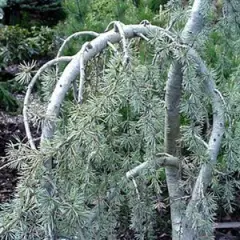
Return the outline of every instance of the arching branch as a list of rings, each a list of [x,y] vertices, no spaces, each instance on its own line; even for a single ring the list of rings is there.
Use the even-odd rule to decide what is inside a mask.
[[[216,164],[217,157],[219,152],[221,142],[224,132],[224,110],[223,105],[225,101],[223,99],[221,94],[216,88],[215,83],[208,70],[204,63],[195,51],[192,48],[189,52],[190,55],[197,64],[199,74],[204,78],[204,82],[206,93],[210,96],[212,104],[213,118],[213,125],[212,130],[208,144],[207,152],[209,157],[209,163],[205,163],[202,167],[196,182],[194,188],[192,195],[192,200],[195,201],[200,198],[199,193],[199,188],[203,187],[204,193],[211,180],[212,166]]]
[[[59,50],[57,54],[57,58],[59,58],[62,54],[64,49],[67,44],[68,43],[73,39],[81,36],[88,35],[95,37],[99,36],[99,33],[98,33],[91,31],[80,31],[82,32],[78,32],[71,35],[65,39]]]
[[[41,67],[37,72],[29,84],[28,87],[24,100],[23,112],[24,124],[26,132],[27,137],[29,142],[32,149],[36,149],[36,148],[30,129],[29,122],[27,114],[27,111],[29,103],[29,99],[34,85],[39,77],[41,73],[49,67],[60,62],[72,61],[72,57],[68,57],[66,56],[60,58],[54,59],[48,62]]]
[[[51,138],[54,132],[54,128],[55,124],[52,118],[57,116],[59,112],[60,107],[66,94],[70,87],[70,85],[76,78],[79,73],[80,67],[80,52],[78,52],[73,58],[71,62],[67,65],[62,74],[53,92],[48,105],[46,113],[46,120],[42,130],[41,142],[45,140]],[[88,48],[88,51],[84,55],[84,61],[85,63],[91,59],[102,51],[108,47],[108,43],[114,44],[115,43],[119,43],[121,40],[121,36],[119,32],[115,32],[113,29],[109,31],[101,34],[90,42],[89,43],[92,48]],[[164,34],[167,31],[164,29],[156,26],[150,25],[123,25],[122,28],[126,39],[135,38],[133,37],[138,37],[136,33],[141,34],[147,36],[155,32]]]

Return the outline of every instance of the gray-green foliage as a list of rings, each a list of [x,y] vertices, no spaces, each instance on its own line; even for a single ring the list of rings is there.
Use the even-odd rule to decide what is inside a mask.
[[[20,143],[17,149],[9,149],[9,158],[12,162],[12,166],[20,169],[22,173],[16,197],[12,203],[4,205],[0,213],[1,221],[5,227],[5,239],[43,239],[45,226],[54,224],[59,236],[75,236],[79,239],[115,239],[119,229],[133,228],[136,239],[155,239],[154,227],[159,217],[155,207],[161,205],[162,185],[161,173],[152,169],[147,170],[133,181],[128,181],[124,178],[126,172],[146,160],[154,160],[156,153],[163,152],[164,132],[164,88],[167,71],[172,59],[179,59],[184,65],[183,95],[181,105],[182,138],[179,142],[182,147],[182,188],[185,194],[182,208],[185,208],[192,191],[194,182],[202,164],[209,161],[203,140],[208,141],[212,123],[212,114],[209,99],[203,87],[203,77],[199,76],[193,61],[187,54],[187,46],[180,46],[180,43],[171,43],[159,33],[149,41],[154,47],[149,47],[146,52],[155,56],[153,63],[139,61],[138,43],[132,42],[131,61],[127,67],[122,66],[121,56],[115,56],[106,51],[94,61],[87,65],[87,80],[85,86],[84,101],[82,105],[75,104],[70,98],[65,101],[60,117],[57,121],[57,129],[53,139],[44,145],[44,152],[29,149],[27,145]],[[210,71],[217,83],[218,88],[223,94],[227,123],[227,129],[212,183],[212,189],[191,205],[182,217],[191,220],[192,228],[196,230],[198,239],[206,235],[212,240],[212,223],[216,216],[217,203],[223,203],[227,211],[234,211],[235,190],[239,187],[239,181],[234,175],[239,169],[239,112],[239,66],[240,60],[236,52],[240,51],[239,32],[234,13],[230,12],[216,24],[212,16],[208,16],[211,21],[206,27],[204,34],[196,39],[195,44],[200,54],[214,70]],[[42,76],[42,86],[44,90],[43,100],[47,102],[56,79],[54,70]],[[54,178],[46,177],[49,170],[42,164],[48,158],[53,158],[55,166],[51,173]],[[52,193],[48,195],[43,184],[47,180],[52,187]],[[175,35],[182,24],[177,22]]]
[[[160,151],[163,141],[163,127],[164,107],[160,93],[163,89],[163,81],[159,81],[159,70],[155,65],[143,66],[135,59],[125,72],[119,57],[111,57],[105,69],[101,74],[101,80],[94,72],[89,76],[90,86],[95,86],[94,91],[86,86],[88,98],[84,104],[79,106],[66,101],[64,111],[69,117],[58,122],[60,127],[51,143],[45,148],[49,150],[43,153],[37,152],[33,153],[26,146],[19,148],[18,155],[24,154],[26,158],[16,160],[28,178],[22,177],[24,182],[19,187],[22,196],[28,198],[32,205],[33,216],[37,218],[41,226],[47,221],[56,221],[60,235],[83,235],[88,239],[102,239],[111,233],[116,236],[116,228],[122,221],[119,217],[123,208],[132,209],[132,226],[138,233],[141,240],[145,234],[153,234],[151,226],[154,212],[149,193],[159,194],[159,183],[154,173],[151,181],[156,184],[149,188],[139,183],[140,199],[136,199],[136,188],[122,179],[125,173],[134,166],[147,159],[154,159],[155,154]],[[56,164],[53,183],[55,192],[51,199],[45,195],[40,182],[36,184],[36,177],[40,180],[44,170],[41,165],[43,158],[43,154],[46,159],[48,155],[53,157]],[[96,217],[99,221],[88,224],[89,213],[93,206],[102,202],[109,209],[106,213],[105,207],[94,210]],[[108,202],[105,197],[109,191],[116,191],[114,198]],[[36,236],[31,235],[32,240],[43,231],[35,225],[36,229]],[[137,220],[147,225],[144,230],[141,225]],[[139,213],[139,209],[146,208],[145,213]],[[10,151],[10,158],[14,159],[14,152]],[[29,192],[34,182],[34,191]],[[29,230],[27,230],[21,234],[29,234]],[[16,230],[16,234],[20,234],[20,229]],[[31,152],[27,154],[23,149]],[[28,189],[25,184],[30,184]],[[36,163],[32,166],[32,161]],[[130,204],[125,204],[126,200]],[[121,189],[122,193],[118,194]]]

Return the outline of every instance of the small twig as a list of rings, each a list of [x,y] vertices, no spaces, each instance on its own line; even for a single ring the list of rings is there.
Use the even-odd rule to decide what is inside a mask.
[[[162,49],[158,49],[160,50],[155,53],[151,64],[154,65],[158,59],[159,57],[160,52],[164,50],[166,48],[160,48]]]
[[[105,32],[109,31],[110,26],[115,24],[115,21],[111,21],[107,26],[104,31]]]
[[[114,45],[109,41],[107,43],[109,47],[111,47],[115,54],[118,54],[118,52]]]
[[[224,229],[235,228],[240,228],[240,222],[217,222],[219,223],[214,223],[214,228],[217,229],[222,229],[226,228]]]
[[[99,35],[100,34],[92,31],[80,31],[82,32],[78,32],[71,35],[65,39],[60,48],[57,54],[56,58],[59,58],[61,56],[64,49],[67,43],[71,41],[69,40],[71,40],[77,37],[85,35],[89,35],[91,36],[98,37]],[[56,70],[56,76],[58,76],[58,70],[59,72],[58,65],[57,63]]]
[[[225,107],[226,105],[226,103],[223,96],[219,90],[215,88],[214,91],[214,92],[218,94],[224,104]]]
[[[148,42],[150,39],[146,37],[146,36],[141,33],[136,33],[136,35],[142,38],[146,41]]]
[[[207,150],[208,148],[208,144],[201,138],[195,134],[194,133],[194,137],[206,147]]]
[[[132,169],[127,172],[126,175],[127,179],[131,179],[139,175],[141,171],[142,171],[152,166],[153,166],[157,169],[158,167],[162,167],[169,166],[178,168],[179,166],[179,162],[178,158],[165,153],[160,153],[156,155],[157,159],[156,159],[149,161],[144,162]]]
[[[158,153],[157,152],[156,157],[162,157],[166,156],[169,157],[173,157],[173,156],[167,153]]]
[[[80,103],[81,105],[83,98],[83,87],[85,79],[85,74],[84,57],[84,53],[86,50],[89,43],[90,42],[86,42],[82,47],[80,51],[80,78],[78,94],[78,103]]]
[[[160,28],[159,26],[159,31],[161,31],[161,33],[162,33],[174,42],[175,42],[176,36],[177,35],[173,34],[169,29]],[[147,27],[148,26],[152,24],[147,20],[144,20],[139,23]]]
[[[28,86],[24,100],[23,112],[24,124],[26,133],[30,146],[32,149],[36,149],[36,148],[31,132],[28,119],[27,112],[28,107],[29,103],[29,99],[33,88],[35,84],[41,73],[49,67],[59,62],[63,62],[70,61],[74,58],[73,57],[65,56],[66,57],[62,57],[54,59],[48,62],[41,67],[37,72],[30,82]]]
[[[140,24],[145,26],[150,25],[152,24],[147,20],[142,20],[140,23]]]
[[[114,25],[117,29],[117,30],[119,33],[121,37],[123,50],[124,55],[123,64],[124,66],[128,64],[130,58],[128,52],[127,44],[125,35],[122,27],[122,23],[118,21],[116,21],[115,20]]]
[[[180,19],[178,18],[182,16],[178,14],[170,23],[166,30],[170,31],[175,23]],[[182,13],[181,12],[181,14],[182,14]]]
[[[59,58],[61,55],[64,49],[64,48],[69,41],[74,38],[85,35],[90,35],[96,37],[97,37],[101,34],[91,31],[80,31],[82,32],[78,32],[71,35],[67,38],[64,41],[59,50],[57,54],[57,58]]]
[[[140,195],[137,184],[134,178],[132,178],[132,181],[135,188],[136,192],[137,195],[139,200],[140,200]]]
[[[78,93],[76,80],[73,80],[73,84],[72,82],[73,86],[73,93],[74,99],[77,103],[78,96]]]

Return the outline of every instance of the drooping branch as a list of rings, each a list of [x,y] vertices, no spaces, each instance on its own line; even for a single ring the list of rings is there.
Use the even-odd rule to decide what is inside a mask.
[[[89,43],[90,42],[86,42],[82,47],[80,51],[80,78],[78,94],[78,103],[82,103],[83,97],[83,87],[85,79],[85,70],[84,57],[84,53],[86,50]]]
[[[199,74],[203,76],[206,93],[210,96],[212,104],[213,118],[213,125],[212,130],[208,144],[207,152],[209,157],[209,162],[205,163],[202,167],[199,174],[196,182],[194,188],[192,195],[192,200],[197,200],[200,198],[199,193],[200,192],[199,188],[203,186],[203,191],[204,193],[211,180],[212,167],[216,164],[217,156],[218,156],[221,143],[224,132],[224,101],[221,94],[219,94],[219,90],[216,89],[215,83],[205,64],[198,55],[192,48],[189,52],[190,55],[198,65],[198,69]]]
[[[80,31],[82,32],[78,32],[71,35],[65,39],[59,50],[57,54],[57,58],[59,58],[62,54],[64,49],[67,44],[68,43],[73,39],[74,39],[80,36],[89,35],[94,37],[98,37],[99,35],[100,34],[92,31]]]
[[[220,93],[216,88],[215,83],[202,59],[198,55],[193,49],[190,49],[188,53],[197,65],[197,70],[199,75],[203,77],[206,94],[211,98],[212,109],[213,113],[213,125],[211,135],[209,141],[207,145],[207,153],[209,160],[201,166],[201,168],[196,180],[191,197],[186,210],[187,216],[191,216],[191,210],[194,205],[199,201],[205,197],[206,190],[212,180],[212,175],[213,167],[216,163],[222,139],[224,132],[224,112],[222,95],[218,93]],[[185,219],[185,223],[183,227],[183,232],[182,239],[195,239],[196,237],[194,232],[188,219]]]
[[[32,92],[32,90],[41,73],[45,70],[51,66],[60,62],[64,62],[71,61],[72,59],[72,57],[64,56],[66,57],[62,57],[55,59],[52,60],[43,65],[37,72],[29,84],[27,90],[24,100],[23,112],[24,124],[26,132],[27,137],[29,142],[32,149],[36,149],[36,148],[30,129],[28,117],[27,112],[29,103],[29,99]]]
[[[73,58],[71,62],[67,65],[62,74],[53,92],[48,105],[46,113],[46,118],[45,123],[42,130],[41,142],[45,140],[51,138],[54,132],[54,128],[55,124],[53,119],[58,115],[60,107],[66,94],[69,89],[71,84],[76,78],[79,73],[80,67],[80,52],[78,52]],[[101,34],[89,43],[87,47],[87,50],[84,55],[84,61],[85,63],[101,52],[103,50],[108,47],[109,42],[112,44],[121,42],[121,37],[120,33],[113,30],[106,32]],[[151,33],[156,32],[165,34],[166,30],[162,28],[156,26],[150,25],[144,25],[123,25],[122,28],[126,39],[137,37],[139,36],[135,33],[142,34],[147,37]],[[171,32],[166,32],[171,36]]]

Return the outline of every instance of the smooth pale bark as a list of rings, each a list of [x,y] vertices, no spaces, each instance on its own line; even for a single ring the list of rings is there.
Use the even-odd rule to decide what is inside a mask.
[[[127,180],[128,179],[134,178],[136,177],[144,170],[154,167],[156,170],[160,168],[161,167],[171,166],[173,168],[179,169],[179,159],[175,157],[171,156],[167,156],[163,157],[164,156],[155,159],[155,160],[143,162],[143,163],[137,166],[126,173]]]
[[[165,105],[166,103],[165,126],[165,152],[177,157],[180,157],[180,149],[179,145],[180,133],[180,113],[179,108],[181,96],[182,84],[183,77],[182,70],[182,65],[179,61],[175,61],[170,68],[168,76],[168,80],[166,86]],[[169,195],[170,199],[171,209],[172,237],[173,240],[181,239],[183,230],[182,226],[184,214],[184,207],[182,203],[182,198],[183,194],[180,189],[179,183],[181,178],[179,170],[171,167],[166,167],[166,176]],[[188,20],[182,33],[182,38],[185,44],[193,44],[194,39],[197,35],[202,30],[203,26],[203,14],[201,6],[205,3],[206,0],[195,0],[193,5],[191,14]]]
[[[169,75],[166,87],[165,103],[166,107],[165,124],[165,152],[174,156],[180,157],[180,149],[178,146],[178,141],[180,137],[180,117],[179,108],[181,95],[182,79],[182,73],[181,69],[182,67],[180,63],[174,62],[170,68]],[[183,195],[180,189],[179,183],[180,177],[180,170],[176,168],[166,166],[165,170],[166,172],[166,177],[168,190],[170,199],[171,209],[172,236],[174,240],[176,239],[180,232],[183,213],[181,205],[181,198]]]
[[[202,165],[198,176],[194,186],[190,202],[189,201],[186,211],[186,213],[192,214],[191,213],[190,209],[192,209],[198,201],[205,197],[206,190],[208,186],[212,179],[212,171],[217,161],[217,156],[218,156],[221,143],[224,132],[224,112],[222,98],[221,94],[216,88],[215,83],[208,71],[207,67],[195,51],[191,49],[188,54],[190,55],[197,64],[199,75],[202,75],[204,78],[205,92],[210,96],[212,104],[213,118],[213,125],[211,135],[208,144],[207,153],[209,157],[209,161]],[[191,240],[194,239],[198,239],[195,233],[191,227],[191,222],[186,218],[183,225],[183,229],[182,240],[187,239]],[[196,212],[199,210],[195,208]]]

